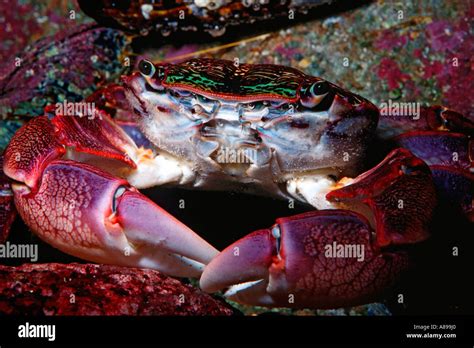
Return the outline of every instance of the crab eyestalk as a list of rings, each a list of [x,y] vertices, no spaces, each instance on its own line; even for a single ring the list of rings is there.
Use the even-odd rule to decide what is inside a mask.
[[[252,305],[275,306],[302,308],[331,308],[361,304],[376,300],[398,280],[400,274],[410,266],[410,254],[404,249],[405,245],[421,242],[429,237],[428,226],[436,203],[434,187],[428,167],[420,160],[404,149],[398,149],[389,154],[378,166],[354,179],[353,183],[328,194],[328,200],[336,200],[348,206],[368,205],[373,212],[366,217],[356,212],[341,209],[316,211],[285,218],[278,219],[273,227],[252,233],[223,250],[205,269],[200,281],[202,289],[209,292],[225,290],[225,295],[236,301]],[[400,199],[405,203],[399,206]]]

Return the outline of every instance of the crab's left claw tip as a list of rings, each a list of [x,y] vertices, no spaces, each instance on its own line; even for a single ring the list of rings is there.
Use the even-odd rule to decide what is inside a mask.
[[[205,267],[219,252],[189,228],[146,197],[138,192],[126,189],[117,199],[116,218],[122,227],[123,232],[130,244],[134,246],[136,252],[150,256],[142,259],[142,266],[158,269],[167,274],[175,276],[192,277],[198,277]]]
[[[252,233],[231,245],[224,250],[211,261],[206,267],[200,279],[200,288],[209,293],[225,290],[225,296],[231,299],[250,304],[271,305],[272,299],[266,292],[269,276],[269,270],[276,252],[276,246],[275,239],[269,229],[262,229]]]

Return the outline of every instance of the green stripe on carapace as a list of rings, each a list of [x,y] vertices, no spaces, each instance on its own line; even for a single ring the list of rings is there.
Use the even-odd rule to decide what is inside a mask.
[[[230,97],[234,96],[239,99],[248,97],[265,96],[265,98],[285,99],[294,101],[299,96],[298,92],[303,82],[310,77],[295,69],[274,65],[250,65],[246,64],[236,65],[231,61],[207,59],[194,59],[179,64],[167,66],[165,77],[163,84],[167,87],[193,90],[195,92],[199,92]]]
[[[165,83],[170,86],[174,84],[187,85],[191,87],[208,91],[211,91],[218,88],[219,86],[223,86],[224,84],[223,82],[219,82],[211,79],[202,74],[194,73],[186,75],[179,74],[173,75],[169,74],[166,76]]]

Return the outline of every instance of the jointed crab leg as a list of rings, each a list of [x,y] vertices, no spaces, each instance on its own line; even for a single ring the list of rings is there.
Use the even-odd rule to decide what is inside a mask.
[[[13,189],[16,206],[23,219],[38,236],[50,244],[67,253],[88,260],[103,263],[153,268],[174,276],[199,276],[205,264],[211,260],[217,251],[187,227],[140,193],[125,180],[115,176],[100,168],[85,163],[58,159],[64,155],[80,152],[89,156],[89,162],[100,163],[102,167],[117,171],[126,164],[132,169],[137,166],[128,154],[136,150],[132,141],[115,125],[106,118],[89,120],[85,118],[57,116],[51,121],[46,117],[38,117],[29,122],[16,133],[5,152],[4,172],[14,180]]]
[[[442,106],[421,107],[419,118],[415,120],[407,115],[392,117],[383,116],[380,120],[381,131],[378,135],[382,138],[388,138],[397,146],[405,148],[427,163],[431,170],[440,202],[444,202],[453,210],[457,210],[473,223],[474,219],[474,141],[472,137],[474,133],[474,122],[461,114]]]
[[[225,294],[232,299],[254,305],[294,307],[331,308],[364,303],[374,300],[398,278],[400,272],[409,265],[409,255],[402,246],[420,242],[428,238],[428,227],[436,202],[434,187],[429,169],[425,163],[411,154],[408,150],[398,149],[389,154],[385,160],[376,167],[353,180],[352,184],[328,193],[326,198],[341,208],[350,208],[366,215],[340,209],[315,211],[277,220],[273,227],[254,232],[225,249],[207,266],[201,278],[200,284],[205,291],[212,292],[228,288]]]

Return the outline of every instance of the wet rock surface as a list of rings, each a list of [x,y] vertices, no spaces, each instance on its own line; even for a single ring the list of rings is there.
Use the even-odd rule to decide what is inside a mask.
[[[201,315],[216,316],[233,315],[235,311],[222,301],[216,299],[194,287],[152,270],[90,264],[66,264],[49,263],[45,264],[27,264],[17,267],[0,266],[0,314],[19,315],[151,315],[186,316]]]

